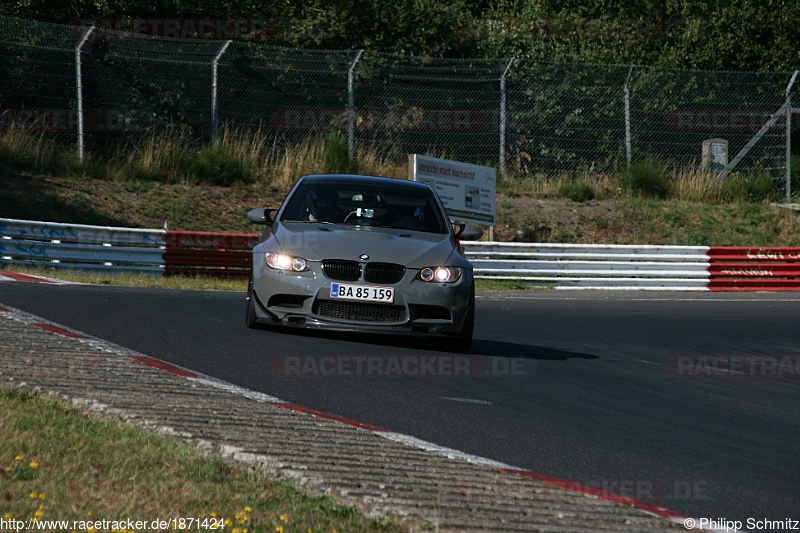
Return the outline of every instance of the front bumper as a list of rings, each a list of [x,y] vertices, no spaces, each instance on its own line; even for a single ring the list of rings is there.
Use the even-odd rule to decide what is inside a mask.
[[[346,283],[368,286],[388,286],[394,289],[394,303],[371,303],[331,298],[331,284],[344,282],[330,279],[323,272],[320,262],[308,262],[309,270],[301,273],[272,270],[254,255],[252,297],[258,322],[282,326],[389,334],[410,335],[451,336],[461,331],[472,301],[473,287],[472,269],[463,268],[460,280],[450,283],[423,282],[418,275],[420,270],[407,268],[399,282],[392,284],[376,284],[361,280]]]

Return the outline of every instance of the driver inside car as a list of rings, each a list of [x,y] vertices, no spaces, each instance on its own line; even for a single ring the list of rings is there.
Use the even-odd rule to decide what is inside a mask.
[[[344,219],[345,213],[338,207],[338,195],[335,190],[325,189],[321,189],[316,191],[310,191],[308,197],[308,220],[314,222],[341,223]]]

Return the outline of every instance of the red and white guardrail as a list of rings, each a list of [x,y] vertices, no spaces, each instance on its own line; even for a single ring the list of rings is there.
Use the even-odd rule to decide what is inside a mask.
[[[561,289],[696,290],[739,291],[773,291],[800,290],[800,248],[566,244],[546,243],[512,243],[474,241],[462,243],[479,279],[514,280],[525,284],[549,286]],[[254,234],[239,234],[137,229],[30,221],[0,218],[0,263],[113,272],[136,272],[152,275],[200,275],[241,278],[248,277],[251,250],[259,238]]]

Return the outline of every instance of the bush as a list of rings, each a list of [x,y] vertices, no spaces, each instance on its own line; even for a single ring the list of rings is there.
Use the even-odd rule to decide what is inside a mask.
[[[189,152],[179,164],[179,173],[185,176],[190,181],[223,186],[228,186],[234,183],[251,183],[254,179],[246,164],[242,160],[231,153],[220,142],[193,152]]]
[[[587,202],[595,198],[595,191],[591,184],[584,180],[570,180],[561,184],[559,188],[559,194],[567,198],[580,203]]]
[[[739,175],[739,174],[727,177],[721,184],[720,199],[724,201],[744,200],[745,201],[763,201],[772,197],[775,192],[775,184],[770,175],[766,173],[753,176]]]
[[[343,136],[333,131],[327,138],[325,161],[326,165],[326,172],[331,173],[344,173],[348,172],[349,168],[348,147],[347,142]]]
[[[665,166],[659,162],[651,158],[645,158],[632,163],[628,169],[622,176],[622,184],[623,188],[633,193],[645,196],[650,196],[663,199],[667,197],[670,187],[669,177]]]

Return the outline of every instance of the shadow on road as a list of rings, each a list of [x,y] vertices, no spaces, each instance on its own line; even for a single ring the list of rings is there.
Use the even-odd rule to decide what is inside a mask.
[[[366,334],[361,333],[356,334],[324,330],[294,329],[266,326],[261,328],[269,331],[273,334],[278,334],[301,337],[312,337],[344,342],[356,342],[360,344],[400,348],[419,351],[442,353],[460,353],[449,349],[447,340],[419,337]],[[472,343],[471,347],[465,355],[489,357],[500,357],[510,359],[519,359],[531,361],[562,361],[572,359],[582,359],[586,360],[599,359],[596,355],[527,344],[476,338]]]
[[[590,354],[526,344],[498,341],[479,339],[474,339],[469,354],[491,357],[517,358],[528,360],[551,361],[561,361],[571,359],[598,359],[598,356]]]

